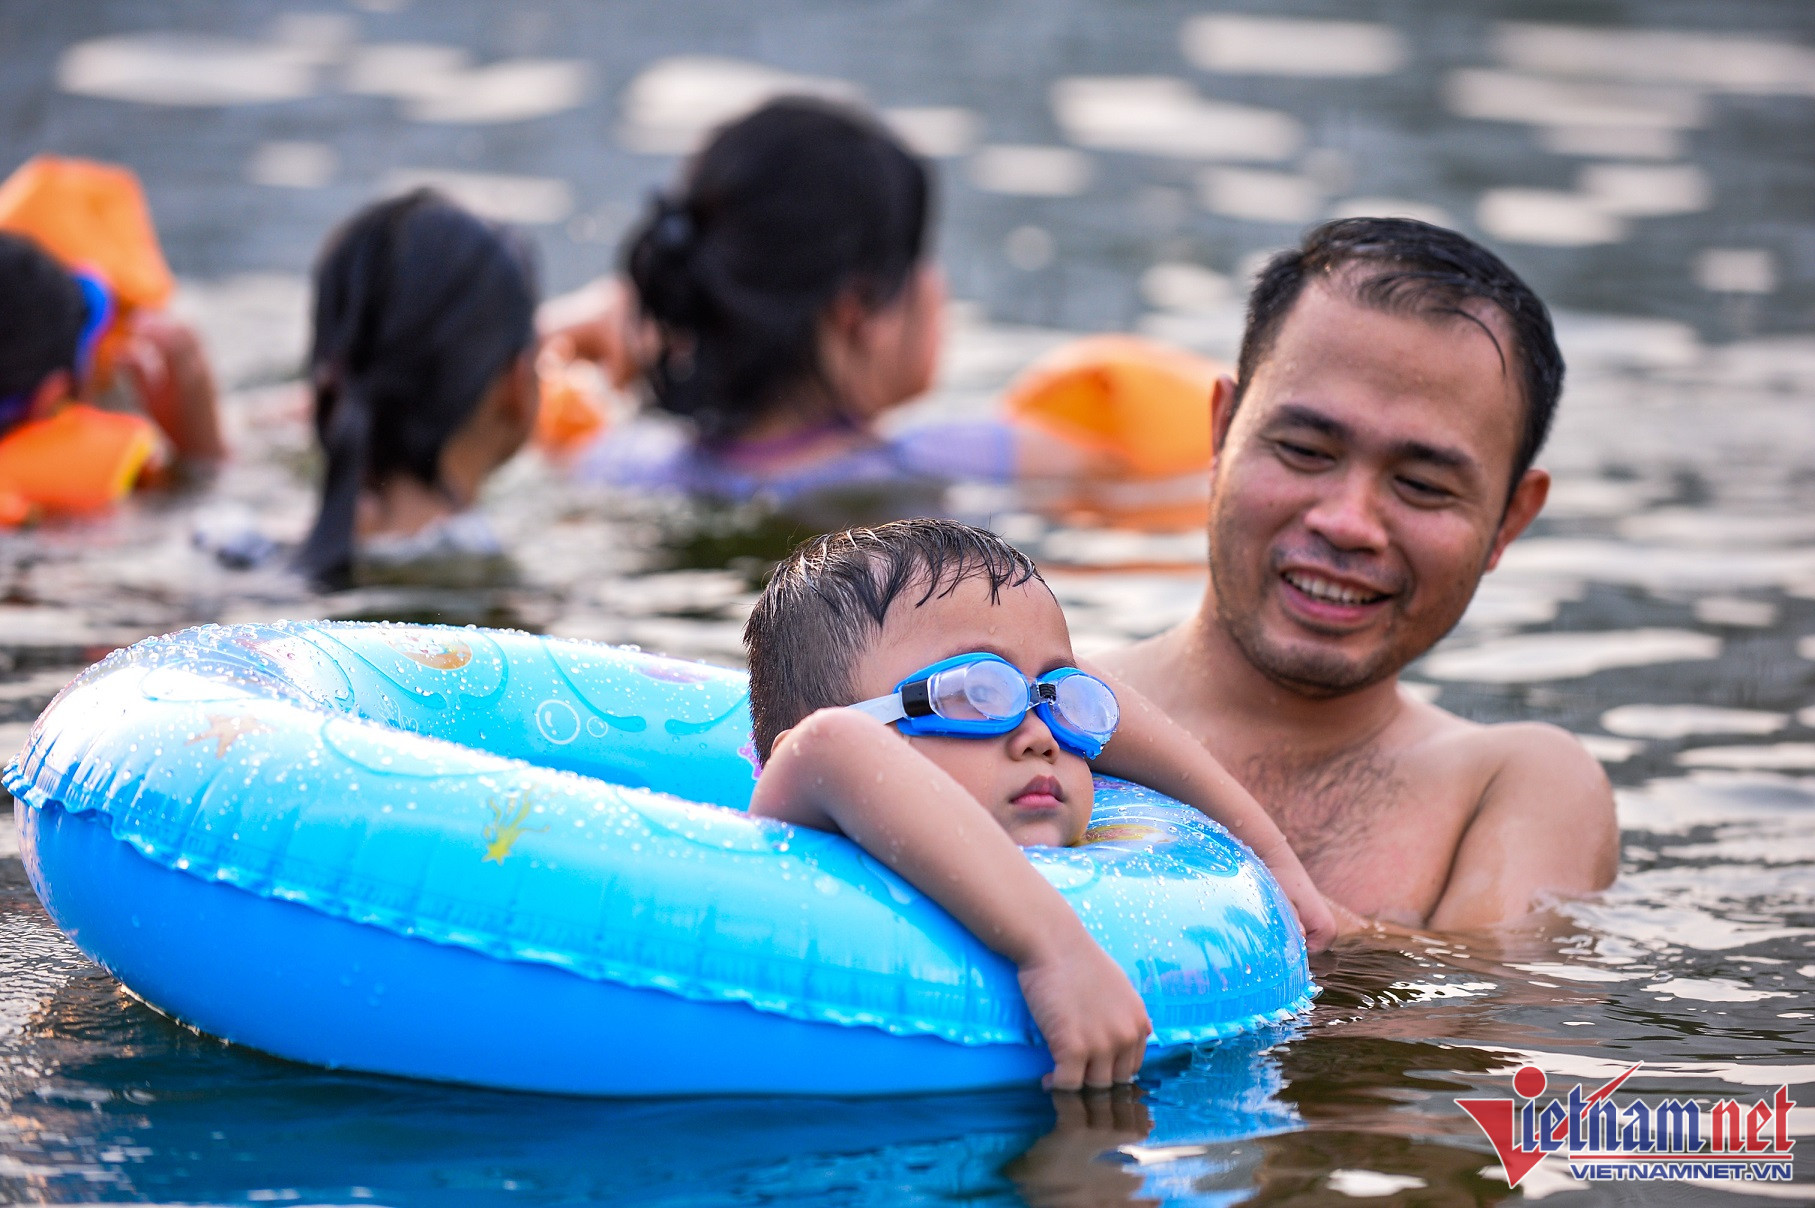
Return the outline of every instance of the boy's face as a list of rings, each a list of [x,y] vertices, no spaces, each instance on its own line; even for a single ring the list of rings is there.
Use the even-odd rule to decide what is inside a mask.
[[[859,700],[888,695],[901,680],[945,657],[987,650],[1004,658],[1031,678],[1075,663],[1063,614],[1048,588],[1038,581],[1002,589],[992,605],[987,580],[973,577],[915,607],[920,589],[911,588],[891,606],[880,634],[855,663],[854,686]],[[1076,843],[1083,835],[1092,807],[1092,775],[1085,759],[1062,748],[1043,721],[1031,709],[1016,730],[1002,736],[911,736],[908,741],[968,790],[1021,846],[1061,846]]]

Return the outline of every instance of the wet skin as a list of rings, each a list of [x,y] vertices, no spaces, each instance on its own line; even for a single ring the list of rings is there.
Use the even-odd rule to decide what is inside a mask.
[[[855,661],[854,684],[861,700],[886,695],[905,677],[944,658],[979,650],[999,654],[1031,678],[1076,663],[1064,618],[1049,589],[1038,581],[1001,589],[992,606],[987,581],[974,577],[916,607],[910,607],[918,592],[892,606],[886,625],[887,640],[874,643]],[[908,742],[971,793],[1019,846],[1076,844],[1087,825],[1093,798],[1091,768],[1083,758],[1060,747],[1038,714],[1030,711],[1015,731],[996,737],[914,736]]]
[[[1491,306],[1468,318],[1386,314],[1353,303],[1345,290],[1316,283],[1302,294],[1238,407],[1226,378],[1213,400],[1216,450],[1211,485],[1211,583],[1196,617],[1153,639],[1099,659],[1197,735],[1272,814],[1323,893],[1358,916],[1411,927],[1474,929],[1525,915],[1546,896],[1586,893],[1611,883],[1617,855],[1611,791],[1597,763],[1566,732],[1540,725],[1477,726],[1398,691],[1397,673],[1455,626],[1484,575],[1543,506],[1549,476],[1536,469],[1509,483],[1524,410],[1510,328]]]
[[[776,737],[751,801],[751,814],[844,833],[943,906],[978,938],[1015,964],[1022,992],[1055,1061],[1047,1085],[1065,1090],[1129,1081],[1140,1067],[1150,1026],[1144,1006],[1123,972],[1097,945],[1065,900],[1019,852],[1017,845],[1075,843],[1083,834],[1093,801],[1090,768],[1081,757],[1062,749],[1034,712],[1008,735],[979,738],[916,737],[904,742],[895,729],[853,709],[819,709]],[[891,605],[881,633],[853,666],[853,694],[858,700],[884,695],[910,673],[950,655],[981,649],[994,651],[1030,675],[1073,663],[1063,612],[1042,582],[1002,588],[993,601],[986,582],[972,576],[920,603],[912,586]]]

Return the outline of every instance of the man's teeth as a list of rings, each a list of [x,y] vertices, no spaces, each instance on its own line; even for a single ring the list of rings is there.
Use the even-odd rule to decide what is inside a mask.
[[[1317,599],[1343,604],[1364,604],[1380,598],[1377,594],[1359,591],[1320,578],[1294,573],[1286,573],[1285,579],[1303,593]]]

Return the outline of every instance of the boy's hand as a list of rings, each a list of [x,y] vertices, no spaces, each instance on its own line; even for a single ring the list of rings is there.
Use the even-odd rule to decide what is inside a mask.
[[[1131,1081],[1141,1065],[1151,1026],[1143,1003],[1121,968],[1098,946],[1070,906],[970,792],[882,722],[845,708],[818,710],[776,740],[752,798],[751,814],[844,833],[947,909],[980,940],[1017,965],[1021,990],[1056,1063],[1044,1083],[1052,1089],[1073,1090]]]
[[[1143,1003],[1122,970],[1079,925],[1077,935],[1046,953],[1018,965],[1021,990],[1054,1059],[1054,1069],[1042,1082],[1047,1089],[1071,1091],[1082,1087],[1103,1088],[1132,1081],[1142,1063],[1151,1024]]]
[[[1338,923],[1328,900],[1316,887],[1288,843],[1282,837],[1270,850],[1258,852],[1287,896],[1305,936],[1307,950],[1314,953],[1326,950],[1339,933]]]

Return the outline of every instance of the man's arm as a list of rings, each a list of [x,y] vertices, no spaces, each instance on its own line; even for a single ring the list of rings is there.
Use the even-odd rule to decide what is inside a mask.
[[[1490,927],[1529,914],[1546,896],[1582,896],[1608,887],[1618,871],[1619,840],[1611,786],[1597,761],[1570,734],[1549,725],[1525,724],[1492,727],[1497,767],[1460,842],[1447,883],[1426,924],[1434,931],[1464,931]]]
[[[1197,740],[1134,689],[1096,667],[1087,668],[1111,685],[1121,709],[1121,722],[1114,737],[1093,764],[1095,769],[1138,782],[1190,805],[1227,828],[1254,850],[1273,872],[1297,914],[1311,951],[1322,951],[1338,932],[1325,897],[1317,890],[1284,835],[1251,794]]]
[[[939,903],[978,938],[1017,966],[1022,991],[1056,1062],[1046,1084],[1062,1091],[1129,1081],[1139,1069],[1151,1026],[1142,1001],[1119,966],[1102,951],[1060,894],[1033,867],[981,804],[950,776],[881,722],[850,710],[825,709],[811,715],[777,741],[759,779],[749,812],[814,828],[842,832]]]

